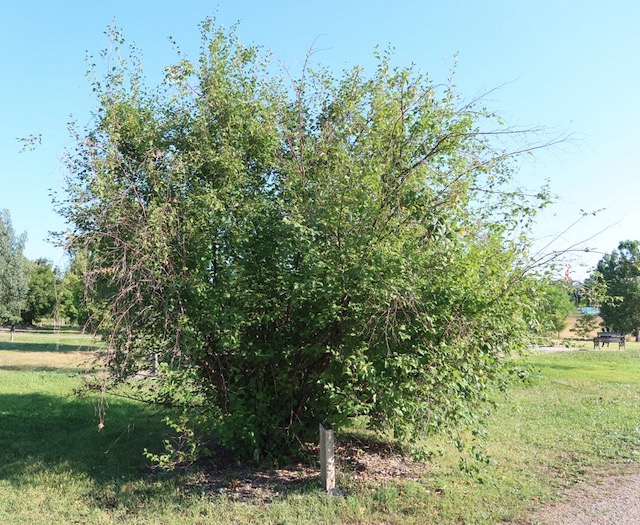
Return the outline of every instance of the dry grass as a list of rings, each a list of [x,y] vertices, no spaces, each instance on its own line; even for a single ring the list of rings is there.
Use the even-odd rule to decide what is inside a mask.
[[[572,331],[577,321],[583,314],[572,314],[567,319],[567,324],[564,330],[560,332],[560,339],[569,338],[569,339],[576,338],[577,334]],[[586,335],[589,339],[595,337],[597,332],[602,330],[599,328]],[[596,320],[599,324],[603,324],[603,319],[597,315]]]
[[[0,329],[0,370],[42,371],[47,370],[66,370],[84,373],[92,369],[95,361],[96,351],[101,345],[100,341],[93,337],[74,330],[58,331],[43,329],[17,329],[12,338],[9,330],[5,327]]]
[[[88,371],[93,368],[94,354],[89,352],[68,352],[64,353],[46,352],[30,352],[6,350],[0,350],[0,370],[9,370],[38,371],[54,369],[73,369],[79,372]]]

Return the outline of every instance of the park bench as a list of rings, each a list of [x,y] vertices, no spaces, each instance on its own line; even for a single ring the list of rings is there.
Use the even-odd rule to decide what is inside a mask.
[[[616,332],[598,332],[595,338],[593,338],[594,348],[604,347],[605,343],[608,347],[611,342],[619,344],[619,348],[625,348],[625,338],[624,334]]]

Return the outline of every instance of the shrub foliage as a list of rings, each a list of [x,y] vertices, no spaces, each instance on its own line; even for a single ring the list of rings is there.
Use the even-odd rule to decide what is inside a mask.
[[[504,358],[524,347],[527,325],[526,231],[537,209],[547,201],[544,193],[528,196],[511,183],[513,151],[528,149],[510,140],[524,135],[505,127],[477,101],[465,103],[450,84],[438,87],[413,68],[394,68],[389,53],[377,53],[377,67],[369,76],[359,66],[334,77],[328,70],[307,70],[297,79],[284,81],[256,48],[242,45],[232,31],[223,31],[207,20],[202,26],[202,51],[197,63],[182,58],[167,69],[164,83],[151,89],[146,86],[137,59],[118,60],[118,49],[105,56],[110,71],[92,81],[100,101],[91,127],[77,132],[77,147],[70,157],[67,196],[59,209],[72,225],[70,249],[87,255],[87,281],[92,293],[94,319],[110,339],[106,355],[114,384],[158,363],[157,374],[140,396],[176,410],[174,425],[212,437],[241,456],[284,455],[314,434],[320,421],[339,427],[356,415],[373,427],[388,430],[408,441],[424,433],[472,424],[491,387],[503,385],[513,374],[513,361]]]

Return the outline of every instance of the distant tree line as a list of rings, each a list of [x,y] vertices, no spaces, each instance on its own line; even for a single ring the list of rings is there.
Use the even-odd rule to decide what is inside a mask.
[[[14,230],[8,210],[1,210],[0,215],[0,323],[31,325],[44,319],[83,325],[90,319],[84,299],[84,284],[82,278],[82,257],[72,257],[66,270],[62,270],[54,266],[52,262],[42,257],[32,262],[23,255],[26,234],[17,234]]]

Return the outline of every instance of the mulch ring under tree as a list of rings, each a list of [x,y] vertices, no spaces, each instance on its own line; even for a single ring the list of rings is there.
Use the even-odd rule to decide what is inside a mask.
[[[309,492],[320,488],[320,470],[317,445],[309,446],[309,460],[282,468],[261,469],[222,460],[211,460],[197,465],[189,477],[188,489],[214,495],[223,495],[234,501],[258,501],[268,503],[279,497],[290,494]],[[399,479],[406,481],[418,481],[423,479],[429,464],[416,462],[386,444],[362,441],[355,438],[348,437],[340,440],[336,445],[335,452],[337,468],[337,488],[340,493],[364,490],[369,486],[378,486]]]

